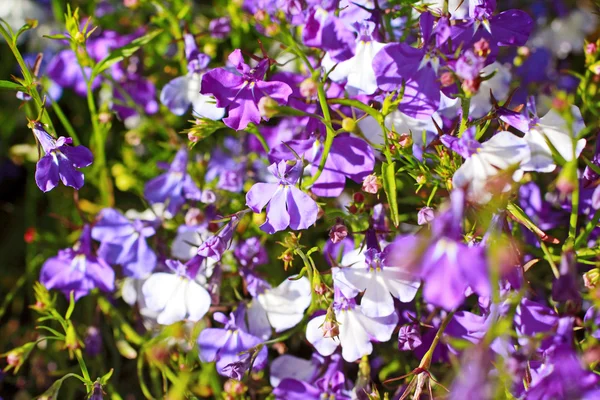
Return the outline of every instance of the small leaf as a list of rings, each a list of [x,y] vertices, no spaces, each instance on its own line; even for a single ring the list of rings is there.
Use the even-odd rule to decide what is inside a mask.
[[[382,165],[382,175],[383,187],[387,197],[390,209],[392,221],[395,227],[398,227],[400,221],[399,214],[397,198],[397,190],[395,172],[395,163],[390,163],[384,162]]]
[[[115,50],[95,65],[92,71],[91,78],[92,82],[94,78],[113,65],[129,57],[139,50],[143,46],[147,44],[164,31],[162,29],[158,29],[136,39],[127,45],[121,48]]]
[[[66,313],[65,318],[67,320],[69,320],[73,312],[75,307],[74,292],[75,291],[71,291],[70,294],[70,301],[68,309]]]
[[[25,87],[19,84],[9,81],[4,80],[0,80],[0,90],[7,90],[22,91],[26,91]]]

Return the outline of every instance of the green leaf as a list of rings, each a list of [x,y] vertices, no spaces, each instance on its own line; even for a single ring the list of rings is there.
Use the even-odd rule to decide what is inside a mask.
[[[397,198],[397,190],[395,172],[395,163],[390,163],[384,162],[382,165],[382,175],[383,187],[387,197],[390,209],[392,221],[395,227],[398,227],[400,221],[399,214]]]
[[[69,320],[73,312],[75,307],[74,293],[73,289],[70,293],[70,301],[68,309],[66,313],[65,318],[67,320]]]
[[[97,63],[92,70],[91,80],[113,65],[129,57],[139,50],[139,48],[147,44],[164,31],[162,29],[158,29],[134,40],[127,45],[110,53],[109,55]]]
[[[19,84],[9,81],[4,80],[0,80],[0,90],[7,90],[22,91],[26,91],[25,87]]]

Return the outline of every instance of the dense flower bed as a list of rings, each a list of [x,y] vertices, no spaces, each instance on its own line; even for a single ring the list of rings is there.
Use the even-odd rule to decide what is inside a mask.
[[[181,399],[210,398],[239,399],[600,399],[600,245],[600,121],[600,53],[595,10],[591,4],[560,1],[431,0],[220,0],[197,4],[189,0],[141,0],[76,2],[8,0],[0,8],[3,95],[0,182],[7,243],[0,248],[7,261],[0,276],[0,366],[0,398]]]

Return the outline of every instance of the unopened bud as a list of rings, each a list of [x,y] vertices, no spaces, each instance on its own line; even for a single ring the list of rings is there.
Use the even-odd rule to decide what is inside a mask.
[[[564,195],[572,193],[578,183],[577,172],[577,165],[576,161],[571,161],[565,164],[559,175],[556,185],[557,189]]]
[[[364,202],[365,198],[364,194],[360,193],[361,192],[357,192],[353,194],[353,201],[356,203],[361,204]]]
[[[339,326],[336,321],[332,321],[326,320],[323,325],[322,327],[323,335],[324,338],[333,338],[339,336]]]
[[[423,175],[419,175],[416,179],[416,183],[419,185],[424,185],[426,182],[426,177]]]
[[[600,280],[600,269],[596,268],[594,268],[590,270],[583,274],[583,278],[585,287],[589,289],[593,289],[597,287],[598,283]]]
[[[474,79],[468,79],[464,80],[462,84],[462,88],[467,95],[471,96],[475,94],[479,91],[480,83],[481,85],[481,80],[478,78]]]
[[[345,131],[350,132],[354,132],[356,129],[356,122],[354,119],[350,118],[344,118],[342,121],[342,129]]]
[[[591,55],[595,54],[598,50],[598,47],[596,43],[589,43],[585,46],[585,50],[586,54]]]
[[[260,114],[263,118],[268,119],[278,114],[278,105],[277,101],[270,97],[265,96],[260,99],[258,103],[258,107]]]
[[[372,174],[366,177],[363,182],[362,189],[363,191],[367,193],[376,194],[382,186],[380,181],[378,177],[376,175]]]
[[[15,351],[10,351],[6,357],[6,361],[8,365],[14,368],[18,366],[20,364],[21,360],[21,355],[20,353]]]
[[[348,231],[346,226],[340,223],[338,223],[333,226],[330,231],[329,236],[332,242],[334,243],[338,243],[345,239],[348,235]]]
[[[454,75],[450,72],[445,72],[441,74],[440,78],[440,82],[442,86],[443,87],[447,87],[453,85],[455,82]]]
[[[85,41],[85,35],[81,32],[77,32],[74,37],[74,40],[78,43],[83,44]]]
[[[490,53],[491,51],[489,43],[486,39],[482,38],[474,44],[474,51],[479,57],[483,57],[483,58],[487,57]]]
[[[398,140],[398,144],[403,148],[407,148],[411,146],[412,146],[413,142],[411,134],[407,133],[401,133]]]
[[[300,94],[304,97],[308,99],[312,99],[316,97],[317,97],[318,87],[316,82],[311,78],[307,78],[300,84],[299,88]]]
[[[528,47],[524,46],[520,46],[517,51],[518,55],[525,58],[530,56],[531,52],[531,51]]]
[[[432,208],[430,207],[423,207],[418,213],[418,225],[423,225],[427,224],[433,220],[434,218],[434,212]]]
[[[185,224],[188,226],[194,226],[198,225],[204,221],[204,216],[201,210],[193,207],[188,210],[185,216]]]

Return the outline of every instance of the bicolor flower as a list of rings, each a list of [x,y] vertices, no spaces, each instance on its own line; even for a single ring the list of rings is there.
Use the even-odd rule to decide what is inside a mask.
[[[173,273],[160,272],[152,274],[143,284],[142,291],[146,307],[157,314],[157,323],[164,325],[168,325],[185,320],[195,322],[199,321],[209,310],[211,303],[211,297],[207,290],[195,281],[195,273],[185,265],[175,260],[167,260],[166,264]]]
[[[102,243],[97,253],[109,263],[122,265],[125,275],[137,278],[144,278],[154,270],[157,260],[156,254],[148,245],[146,238],[153,236],[156,232],[154,227],[140,220],[130,221],[115,209],[107,208],[102,210],[92,230],[92,237]]]
[[[405,256],[402,264],[393,263],[387,256],[391,251],[400,251],[410,256],[410,249],[418,243],[417,238],[406,237],[401,249],[396,245],[387,247],[382,253],[374,247],[364,251],[359,248],[347,254],[342,258],[341,267],[332,269],[334,285],[339,288],[346,297],[350,298],[356,296],[360,292],[364,292],[361,302],[361,312],[368,317],[383,317],[388,316],[395,312],[394,297],[405,303],[413,300],[420,285],[420,280],[413,275],[414,266],[408,265],[414,261],[409,256]],[[398,261],[399,257],[393,257],[394,261]]]
[[[468,200],[483,204],[489,202],[492,198],[492,192],[489,188],[491,179],[498,176],[503,171],[509,171],[510,177],[507,182],[501,182],[499,191],[504,192],[510,190],[512,181],[518,182],[523,176],[523,165],[529,162],[531,155],[528,143],[523,139],[507,131],[497,133],[489,140],[480,145],[473,137],[474,129],[464,133],[462,138],[458,139],[446,135],[441,140],[452,141],[450,147],[461,146],[457,143],[463,141],[469,142],[470,150],[460,155],[468,157],[463,164],[455,173],[453,177],[453,186],[466,190]]]
[[[105,292],[112,292],[114,288],[115,273],[105,260],[95,255],[92,251],[90,229],[90,225],[84,225],[79,241],[71,248],[60,250],[58,255],[47,260],[43,265],[40,274],[40,281],[46,288],[61,290],[68,299],[72,291],[75,301],[88,294],[92,289],[97,288]]]
[[[214,314],[213,318],[218,322],[226,326],[222,328],[207,328],[201,331],[197,341],[200,360],[203,362],[216,362],[216,367],[219,374],[223,375],[227,375],[227,371],[231,369],[227,367],[245,360],[249,354],[249,351],[262,343],[262,339],[249,332],[250,328],[245,320],[246,310],[244,306],[240,305],[235,312],[230,314],[229,318],[223,314],[218,312]],[[265,367],[267,360],[267,347],[262,347],[258,352],[252,368],[260,370]]]
[[[339,325],[339,341],[331,337],[325,337],[322,327],[326,320],[326,315],[317,316],[308,322],[306,330],[306,338],[317,350],[322,356],[332,355],[340,344],[342,348],[342,357],[348,362],[354,362],[363,356],[371,354],[373,350],[372,341],[379,342],[385,342],[389,341],[398,322],[398,316],[395,312],[385,317],[369,317],[364,314],[361,306],[356,304],[355,299],[347,299],[338,291],[334,305],[334,309],[336,320]]]
[[[89,166],[93,161],[93,156],[90,150],[83,146],[69,146],[72,142],[72,138],[60,137],[56,140],[47,132],[42,124],[38,122],[32,122],[31,125],[33,132],[37,140],[40,144],[45,154],[37,163],[35,177],[36,183],[42,191],[47,192],[57,186],[60,178],[64,185],[72,187],[78,190],[84,185],[84,175],[76,169]]]
[[[186,148],[182,147],[177,153],[167,172],[147,182],[144,189],[144,196],[151,204],[158,203],[167,203],[167,211],[174,216],[181,208],[186,200],[200,201],[202,198],[200,190],[187,172],[188,152]]]
[[[369,95],[374,93],[377,89],[377,85],[375,73],[372,66],[374,57],[386,44],[375,41],[372,34],[376,24],[372,22],[364,22],[362,25],[358,24],[358,36],[356,40],[356,46],[353,57],[349,59],[336,64],[329,53],[326,54],[322,62],[322,66],[329,73],[328,77],[335,82],[342,82],[346,81],[346,89]]]
[[[231,53],[228,59],[238,73],[234,73],[224,68],[215,69],[203,74],[200,93],[206,95],[213,95],[217,101],[217,107],[227,108],[228,116],[222,120],[227,126],[235,130],[245,129],[251,122],[257,124],[261,121],[261,114],[258,107],[259,101],[264,97],[268,97],[280,104],[286,104],[292,90],[286,83],[275,81],[268,82],[263,80],[269,66],[269,61],[265,59],[259,62],[255,69],[244,63],[242,52],[238,49]]]
[[[553,157],[553,153],[548,143],[549,142],[558,154],[566,161],[570,161],[580,156],[586,144],[586,139],[577,139],[585,125],[578,106],[572,105],[568,111],[571,115],[571,123],[555,110],[550,110],[544,117],[538,118],[535,103],[532,97],[528,102],[527,107],[528,115],[519,114],[513,111],[505,109],[499,109],[500,119],[515,128],[525,133],[524,138],[530,147],[531,155],[530,161],[523,165],[522,169],[526,171],[551,172],[557,167]]]
[[[184,34],[185,52],[188,63],[188,74],[174,79],[167,83],[163,88],[160,95],[160,101],[173,113],[177,115],[181,115],[185,114],[191,105],[194,116],[208,118],[214,120],[220,119],[224,116],[225,110],[216,106],[215,101],[213,97],[200,94],[202,74],[210,61],[210,57],[203,53],[199,52],[193,35],[188,33]]]
[[[300,177],[302,169],[300,165],[296,163],[292,165],[285,161],[271,164],[268,169],[277,179],[279,183],[256,183],[248,192],[246,196],[246,203],[254,213],[260,213],[266,205],[267,218],[261,229],[270,234],[283,230],[289,227],[295,230],[305,229],[315,223],[318,213],[318,206],[312,198],[294,186]]]

